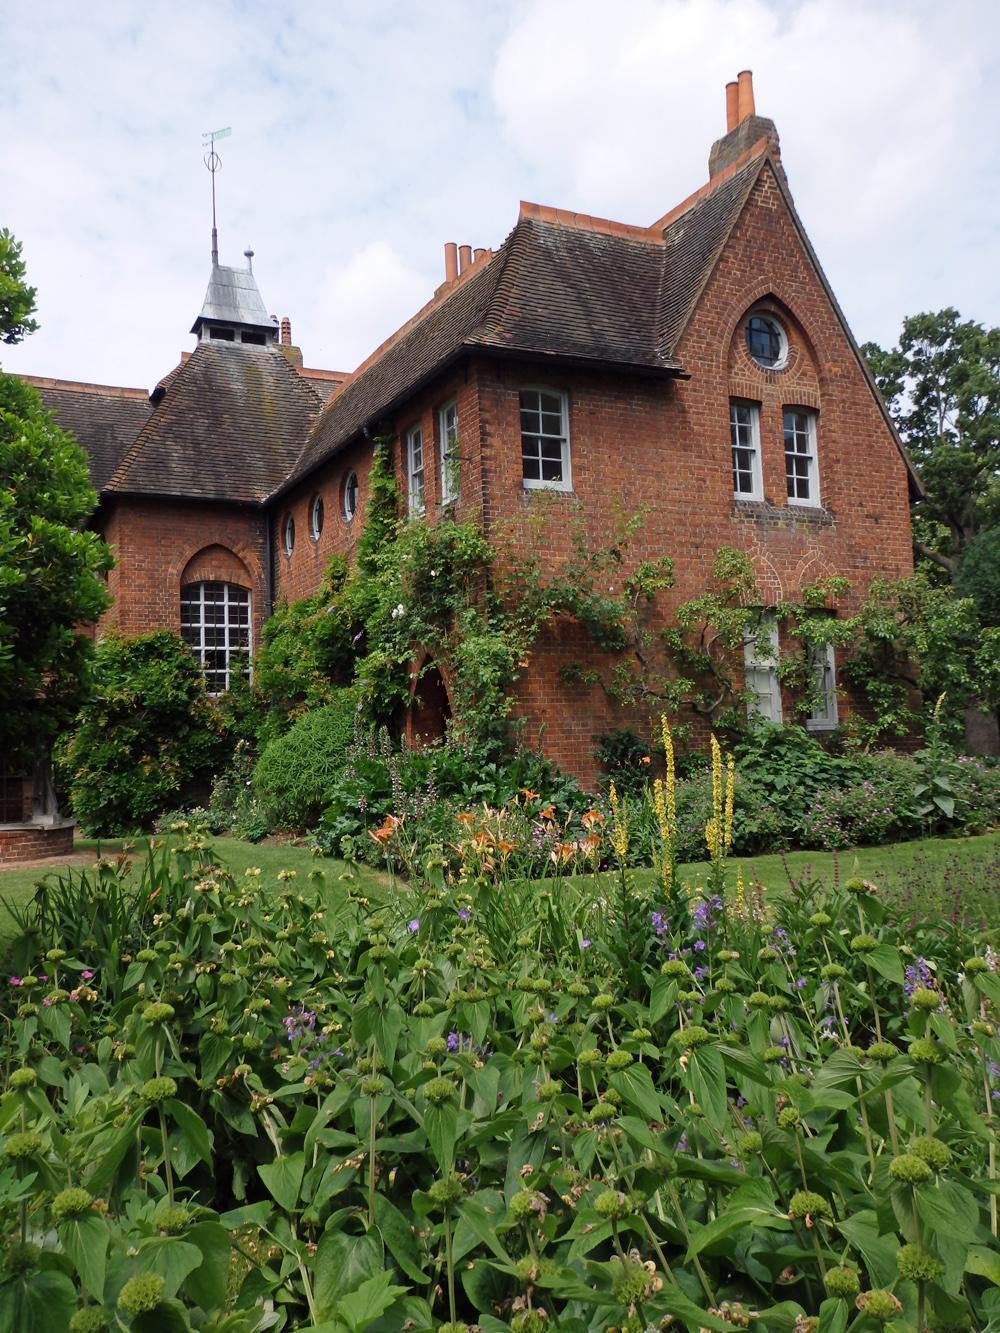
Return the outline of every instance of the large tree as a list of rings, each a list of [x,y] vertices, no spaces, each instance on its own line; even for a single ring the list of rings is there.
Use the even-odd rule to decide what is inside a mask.
[[[43,408],[38,392],[15,377],[0,373],[0,770],[27,771],[46,756],[53,737],[71,720],[85,692],[90,642],[79,630],[98,617],[110,601],[101,576],[113,564],[108,546],[85,526],[97,503],[83,451]],[[7,230],[0,230],[0,342],[16,343],[33,330],[34,290],[26,285],[20,246]]]
[[[928,496],[914,507],[914,535],[917,552],[952,577],[958,571],[966,548],[979,531],[1000,522],[1000,329],[963,319],[954,308],[905,318],[898,345],[887,351],[870,342],[863,349],[903,440],[918,469]]]

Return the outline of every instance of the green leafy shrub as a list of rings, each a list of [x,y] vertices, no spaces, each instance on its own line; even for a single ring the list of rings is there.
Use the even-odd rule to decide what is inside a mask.
[[[133,638],[110,635],[100,640],[94,653],[93,696],[84,706],[57,759],[61,778],[69,792],[74,816],[91,836],[116,836],[151,827],[162,812],[191,804],[208,791],[213,775],[224,761],[229,747],[224,720],[206,694],[203,679],[188,647],[172,632],[161,631]]]
[[[336,780],[346,764],[348,748],[353,740],[357,723],[358,693],[357,689],[341,689],[332,696],[336,701],[306,713],[295,722],[287,733],[268,742],[260,756],[253,774],[253,786],[263,818],[271,829],[306,829],[313,826],[330,800]]]

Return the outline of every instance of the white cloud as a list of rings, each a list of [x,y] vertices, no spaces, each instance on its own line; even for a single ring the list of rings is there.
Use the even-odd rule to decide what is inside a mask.
[[[969,315],[998,323],[1000,296],[994,219],[1000,211],[996,142],[1000,9],[985,0],[949,4],[739,0],[548,0],[377,0],[363,5],[305,0],[284,8],[248,0],[150,0],[143,5],[16,0],[0,9],[1,86],[0,220],[21,238],[40,302],[41,333],[1,358],[10,369],[149,386],[175,362],[202,301],[209,265],[209,184],[199,150],[203,130],[233,125],[218,182],[222,261],[237,264],[249,240],[265,302],[276,315],[289,314],[308,364],[351,368],[425,301],[442,278],[442,241],[496,246],[511,227],[520,197],[638,222],[650,222],[704,181],[709,144],[724,128],[723,84],[745,65],[754,68],[759,111],[776,119],[794,195],[823,263],[859,337],[893,338],[903,314],[952,302]]]

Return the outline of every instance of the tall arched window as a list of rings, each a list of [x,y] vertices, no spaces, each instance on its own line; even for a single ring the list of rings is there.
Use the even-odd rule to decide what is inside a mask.
[[[249,662],[251,647],[250,612],[250,591],[238,585],[222,582],[198,582],[181,588],[181,635],[190,647],[204,674],[209,694],[220,694],[227,690],[235,674],[249,677]]]

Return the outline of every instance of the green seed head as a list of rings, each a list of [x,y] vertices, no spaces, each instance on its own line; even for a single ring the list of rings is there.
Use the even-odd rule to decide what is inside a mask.
[[[56,1195],[51,1208],[56,1223],[68,1218],[75,1218],[83,1215],[90,1209],[93,1199],[89,1192],[82,1188],[68,1188]]]
[[[935,1039],[926,1037],[916,1039],[910,1043],[908,1053],[910,1058],[919,1063],[930,1064],[940,1063],[941,1055],[939,1043]]]
[[[545,1198],[540,1192],[531,1190],[521,1190],[511,1198],[509,1210],[511,1216],[515,1221],[522,1222],[538,1216],[544,1216],[547,1206]]]
[[[736,1147],[737,1155],[743,1160],[747,1160],[760,1153],[763,1148],[763,1140],[761,1134],[755,1131],[751,1131],[741,1137],[737,1142]]]
[[[751,993],[747,1001],[749,1008],[759,1010],[769,1009],[770,1005],[770,998],[764,991],[756,991]]]
[[[440,1106],[451,1100],[457,1090],[457,1085],[452,1079],[441,1077],[430,1080],[424,1087],[424,1094],[427,1100],[431,1105]]]
[[[560,1089],[560,1085],[556,1082],[552,1080],[547,1080],[539,1086],[536,1093],[537,1099],[541,1102],[549,1102],[559,1095]]]
[[[6,1268],[11,1272],[18,1274],[23,1274],[35,1269],[41,1256],[41,1247],[29,1242],[25,1243],[14,1243],[7,1249],[4,1260]]]
[[[669,978],[678,979],[686,977],[690,975],[690,970],[685,962],[676,958],[675,960],[669,960],[662,965],[660,970],[662,975]]]
[[[706,1044],[712,1040],[711,1033],[701,1025],[690,1025],[684,1029],[678,1032],[675,1039],[679,1047],[684,1050],[691,1050]]]
[[[863,895],[869,892],[868,883],[859,877],[852,877],[845,882],[843,887],[846,892],[858,895]]]
[[[900,1277],[906,1280],[915,1282],[928,1281],[935,1282],[944,1274],[944,1264],[931,1252],[918,1244],[906,1244],[897,1252],[897,1263]]]
[[[106,1333],[109,1328],[109,1318],[103,1307],[90,1305],[78,1310],[71,1319],[68,1328],[68,1333]]]
[[[868,1057],[878,1063],[887,1064],[897,1057],[900,1053],[897,1047],[890,1042],[882,1041],[871,1044],[867,1050]]]
[[[138,951],[136,955],[136,960],[142,963],[151,963],[157,961],[157,952],[153,949],[145,948]]]
[[[617,1114],[617,1108],[610,1100],[602,1099],[594,1103],[587,1113],[588,1120],[592,1123],[599,1123],[613,1119]]]
[[[832,1298],[849,1299],[855,1298],[860,1292],[860,1280],[856,1270],[846,1266],[838,1266],[828,1270],[824,1279],[824,1284],[827,1295]]]
[[[817,911],[810,916],[809,921],[813,926],[820,927],[828,926],[832,923],[832,919],[830,915],[823,911]]]
[[[615,1001],[612,995],[605,993],[600,993],[593,998],[592,1003],[592,1008],[598,1012],[602,1012],[611,1008]]]
[[[620,1220],[630,1215],[632,1210],[628,1197],[624,1192],[612,1189],[607,1189],[598,1195],[595,1201],[595,1209],[599,1215],[609,1220]]]
[[[716,991],[721,994],[733,994],[737,989],[736,983],[726,976],[718,980],[715,984]]]
[[[425,1018],[433,1016],[433,1008],[427,1001],[422,1001],[415,1005],[412,1012],[415,1017],[421,1018]]]
[[[633,1039],[640,1042],[647,1041],[651,1038],[652,1034],[650,1029],[643,1027],[637,1027],[632,1030],[631,1035]]]
[[[618,1265],[612,1284],[612,1292],[617,1301],[624,1306],[631,1306],[643,1301],[650,1284],[650,1274],[641,1264],[628,1260]]]
[[[790,1214],[792,1218],[801,1219],[807,1217],[831,1217],[831,1207],[827,1200],[821,1195],[813,1191],[797,1191],[790,1200]]]
[[[145,1081],[140,1091],[142,1098],[151,1105],[157,1105],[176,1096],[177,1090],[177,1084],[175,1080],[167,1075]]]
[[[766,963],[776,961],[779,957],[778,952],[773,948],[769,946],[765,946],[759,950],[757,955],[758,961]]]
[[[600,1051],[595,1048],[589,1048],[580,1052],[577,1057],[577,1064],[583,1067],[596,1065],[601,1063],[603,1057]]]
[[[439,1058],[445,1054],[447,1050],[447,1043],[445,1039],[441,1037],[434,1037],[427,1042],[424,1049],[426,1054],[433,1059]]]
[[[762,1051],[761,1057],[765,1064],[772,1064],[777,1063],[785,1058],[786,1052],[781,1046],[773,1045],[767,1047]]]
[[[801,1115],[797,1108],[793,1106],[786,1106],[780,1112],[777,1118],[777,1122],[780,1128],[785,1129],[795,1129],[801,1122]]]
[[[877,946],[878,942],[874,935],[867,933],[861,933],[853,937],[850,943],[850,947],[853,952],[861,954],[866,954],[872,952]]]
[[[928,1012],[936,1010],[941,1004],[941,996],[935,991],[927,987],[916,987],[910,998],[911,1006],[915,1009]]]
[[[897,1157],[890,1163],[889,1172],[892,1179],[899,1182],[913,1185],[925,1182],[932,1177],[932,1169],[924,1159],[912,1153],[906,1153]]]
[[[462,1198],[464,1194],[464,1187],[457,1175],[453,1174],[445,1178],[440,1179],[432,1183],[428,1192],[429,1197],[436,1207],[443,1209],[457,1204]]]
[[[573,981],[567,987],[567,993],[576,998],[583,998],[589,995],[589,987],[584,983],[580,981]]]
[[[175,1015],[175,1010],[173,1006],[165,1002],[154,1002],[145,1006],[142,1012],[142,1019],[153,1026],[164,1023]]]
[[[3,1151],[5,1158],[16,1161],[26,1160],[37,1155],[43,1151],[44,1141],[39,1134],[32,1132],[19,1132],[9,1136],[4,1144]]]
[[[838,980],[844,978],[847,974],[846,969],[840,965],[831,963],[823,966],[820,973],[822,980]]]
[[[165,1287],[164,1277],[154,1273],[145,1273],[132,1278],[124,1284],[118,1298],[118,1308],[129,1318],[152,1311],[160,1303]]]
[[[988,969],[988,965],[985,959],[978,957],[972,957],[964,961],[963,966],[965,973],[969,975],[982,972]]]
[[[193,1215],[191,1209],[182,1205],[169,1205],[160,1209],[157,1214],[155,1220],[156,1225],[160,1232],[170,1235],[177,1234],[184,1231],[190,1223]]]
[[[865,1314],[883,1324],[890,1322],[902,1311],[902,1306],[899,1300],[890,1292],[882,1290],[873,1290],[859,1294],[856,1301],[856,1307],[861,1313]]]
[[[376,1097],[384,1093],[386,1089],[386,1085],[385,1080],[376,1076],[363,1079],[361,1083],[361,1090],[364,1095],[370,1097]]]
[[[944,1170],[949,1166],[952,1156],[951,1149],[942,1140],[929,1136],[924,1136],[915,1140],[910,1147],[910,1153],[916,1156],[922,1160],[935,1171],[939,1172]]]
[[[633,1056],[628,1052],[620,1049],[612,1052],[607,1056],[606,1066],[609,1071],[621,1070],[630,1066],[633,1062]]]
[[[21,1068],[12,1073],[9,1080],[9,1087],[14,1090],[23,1090],[34,1086],[37,1081],[37,1076],[34,1070],[29,1068]]]

